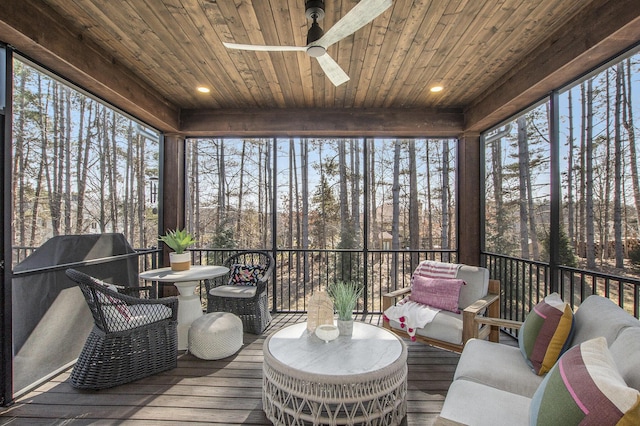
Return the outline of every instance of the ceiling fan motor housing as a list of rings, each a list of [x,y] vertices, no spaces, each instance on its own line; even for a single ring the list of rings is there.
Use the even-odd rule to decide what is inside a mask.
[[[325,5],[324,4],[324,0],[305,0],[305,7],[306,11],[305,14],[308,20],[319,21],[323,19],[325,14],[324,9]]]

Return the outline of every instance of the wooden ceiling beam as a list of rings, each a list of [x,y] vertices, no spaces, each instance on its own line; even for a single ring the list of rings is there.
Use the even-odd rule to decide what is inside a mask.
[[[93,42],[83,37],[82,32],[77,32],[65,23],[64,19],[42,2],[37,0],[3,0],[0,16],[0,41],[7,43],[29,58],[34,58],[41,65],[68,79],[88,91],[154,127],[166,132],[174,132],[179,130],[179,108],[173,104],[119,63],[110,55]]]
[[[631,47],[640,40],[640,3],[636,0],[596,0],[534,50],[526,62],[512,69],[478,99],[465,109],[465,131],[480,132],[493,126],[544,97],[552,90],[559,88],[604,63],[620,52]]]
[[[257,109],[215,110],[185,110],[182,114],[182,133],[188,136],[201,137],[270,137],[289,136],[312,137],[457,137],[463,130],[463,116],[461,110],[438,110],[389,108],[363,109],[339,109]]]

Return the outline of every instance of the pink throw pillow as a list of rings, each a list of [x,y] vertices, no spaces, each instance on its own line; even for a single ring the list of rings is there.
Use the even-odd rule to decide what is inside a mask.
[[[450,311],[456,313],[460,313],[459,308],[459,296],[461,287],[466,284],[463,280],[459,279],[430,278],[414,274],[410,300],[435,308]]]

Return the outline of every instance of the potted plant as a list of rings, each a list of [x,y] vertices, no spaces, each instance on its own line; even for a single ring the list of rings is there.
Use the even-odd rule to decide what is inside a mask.
[[[345,335],[349,336],[352,334],[353,326],[353,310],[355,309],[357,301],[362,292],[362,287],[354,282],[347,282],[339,281],[329,286],[328,293],[333,301],[335,309],[338,315],[338,319],[337,323],[340,331],[340,335]]]
[[[158,238],[174,251],[174,252],[169,253],[170,259],[171,269],[175,271],[182,271],[190,269],[191,257],[189,253],[185,253],[185,249],[196,242],[192,235],[185,230],[167,230],[166,234]]]

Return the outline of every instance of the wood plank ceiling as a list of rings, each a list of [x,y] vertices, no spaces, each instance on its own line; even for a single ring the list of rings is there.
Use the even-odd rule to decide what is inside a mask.
[[[336,88],[327,79],[315,61],[303,52],[246,52],[226,49],[221,42],[305,46],[308,26],[303,0],[257,0],[253,1],[207,0],[44,0],[52,7],[126,66],[142,76],[146,81],[182,108],[294,108],[463,107],[485,90],[545,39],[549,29],[567,21],[590,1],[545,0],[541,1],[505,0],[420,1],[395,0],[393,6],[370,24],[330,48],[329,53],[351,77],[349,82]],[[326,17],[320,22],[325,31],[358,2],[353,0],[326,0]],[[439,94],[429,93],[429,85],[440,83],[447,89]],[[210,86],[211,93],[204,96],[195,90],[198,85]]]
[[[305,109],[361,110],[374,109],[420,110],[459,113],[481,99],[519,67],[553,34],[593,4],[606,4],[606,0],[433,0],[395,0],[390,8],[371,23],[329,48],[328,52],[351,78],[346,84],[334,88],[314,59],[301,52],[250,52],[226,49],[221,42],[304,46],[310,21],[305,18],[305,0],[43,0],[39,2],[25,0],[51,17],[74,34],[76,39],[92,41],[115,62],[130,71],[180,111],[281,109],[286,111]],[[357,0],[325,0],[326,15],[320,23],[325,32],[356,4]],[[198,85],[208,86],[212,92],[203,95],[195,90]],[[442,93],[432,93],[429,89],[436,84],[444,86]]]

